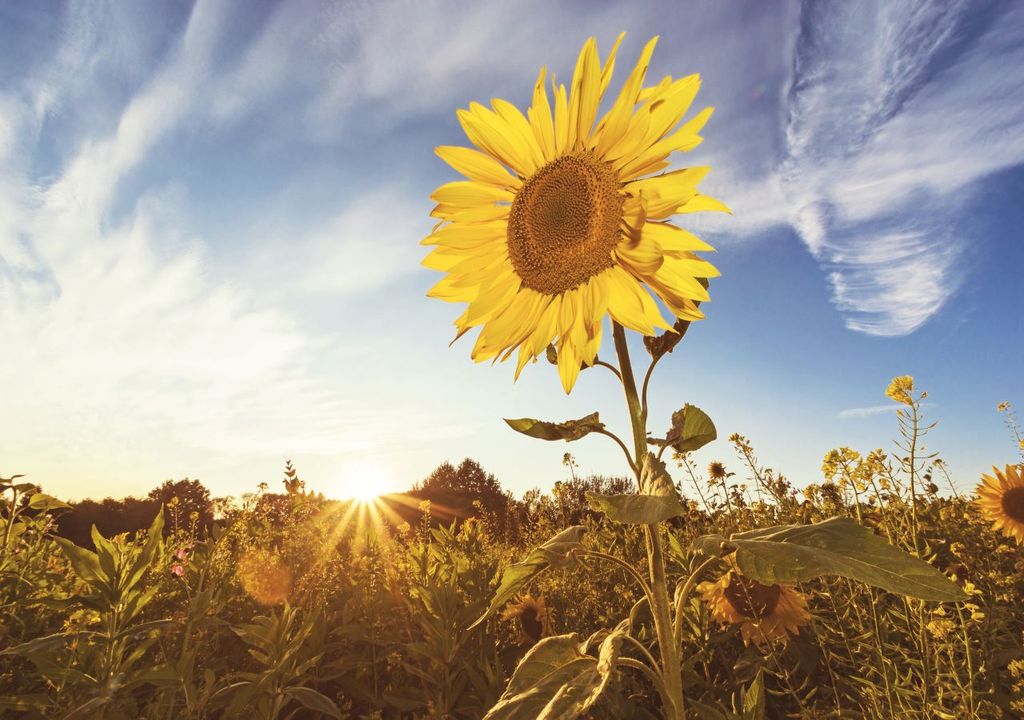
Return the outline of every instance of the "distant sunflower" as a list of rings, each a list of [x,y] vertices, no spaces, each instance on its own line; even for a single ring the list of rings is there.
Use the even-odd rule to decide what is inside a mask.
[[[720,273],[694,252],[714,250],[705,241],[665,221],[675,214],[712,210],[729,212],[723,203],[696,191],[709,167],[692,167],[655,175],[669,166],[670,152],[691,150],[702,141],[699,133],[713,111],[708,107],[680,126],[701,84],[697,74],[674,80],[668,75],[652,87],[643,85],[657,38],[650,40],[609,111],[598,121],[597,112],[612,75],[621,34],[602,66],[593,37],[584,44],[575,67],[570,93],[552,81],[553,111],[545,86],[546,68],[541,68],[526,115],[505,100],[492,99],[491,109],[474,102],[456,114],[474,148],[439,146],[436,154],[469,179],[441,185],[430,197],[437,203],[431,214],[441,221],[422,244],[435,246],[422,263],[447,274],[428,295],[469,306],[455,322],[458,338],[473,327],[483,326],[471,354],[475,361],[506,360],[518,350],[517,379],[523,367],[555,341],[562,384],[570,392],[582,367],[593,363],[600,345],[604,316],[647,336],[669,328],[650,291],[678,318],[694,321],[703,317],[696,304],[710,299],[702,280]]]
[[[1019,465],[1007,465],[1002,472],[993,466],[994,477],[982,473],[982,483],[975,489],[979,496],[978,503],[984,513],[993,523],[993,529],[999,530],[1008,537],[1012,537],[1020,544],[1024,544],[1024,473]]]
[[[551,634],[551,615],[542,598],[535,598],[531,595],[524,595],[505,609],[502,615],[503,619],[513,619],[518,621],[520,632],[520,640],[522,644],[535,645],[541,638]]]
[[[764,585],[743,575],[735,568],[730,570],[715,582],[704,582],[697,587],[711,611],[712,617],[722,623],[739,625],[744,644],[754,643],[760,645],[776,641],[785,643],[790,633],[799,635],[799,627],[809,620],[805,596],[790,587],[778,584]]]

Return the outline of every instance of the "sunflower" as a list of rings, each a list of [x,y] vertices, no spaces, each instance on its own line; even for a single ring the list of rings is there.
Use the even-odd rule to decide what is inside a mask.
[[[806,623],[810,617],[807,609],[805,596],[790,587],[778,584],[764,585],[743,575],[734,567],[714,582],[703,582],[697,588],[708,605],[715,620],[728,624],[739,624],[743,641],[748,646],[752,640],[760,646],[774,641],[786,642],[789,633],[799,634],[799,626]]]
[[[520,644],[535,645],[541,638],[551,634],[551,615],[542,598],[536,598],[528,594],[521,597],[507,607],[502,614],[502,619],[514,619],[518,621],[520,632]]]
[[[647,43],[616,99],[599,120],[598,111],[612,75],[621,34],[602,65],[593,37],[584,44],[577,61],[569,93],[552,79],[553,108],[545,86],[546,68],[540,70],[526,115],[506,100],[493,99],[489,108],[474,102],[456,114],[473,147],[440,146],[436,154],[468,179],[444,184],[430,196],[437,204],[431,214],[440,221],[422,244],[435,246],[422,263],[447,275],[427,294],[447,301],[468,303],[465,311],[456,321],[456,339],[475,327],[482,327],[471,354],[475,361],[506,360],[518,350],[516,375],[554,342],[562,387],[570,392],[582,367],[595,362],[605,317],[647,336],[673,328],[662,314],[655,297],[679,320],[702,319],[698,304],[709,299],[706,279],[720,275],[714,267],[694,253],[714,249],[691,233],[666,221],[675,214],[712,210],[729,212],[724,204],[696,190],[710,168],[694,167],[665,172],[672,151],[690,151],[702,141],[699,133],[713,111],[709,107],[680,125],[700,86],[698,74],[644,85],[657,37]]]
[[[1024,544],[1024,473],[1019,465],[1006,465],[1003,472],[993,467],[994,477],[982,473],[982,481],[976,490],[979,497],[977,501],[983,512],[993,523],[993,529],[1002,531],[1004,535],[1015,538],[1019,544]]]

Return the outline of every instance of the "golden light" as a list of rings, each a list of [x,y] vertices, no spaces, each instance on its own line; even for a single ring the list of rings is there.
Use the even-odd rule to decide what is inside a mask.
[[[364,460],[353,464],[346,469],[342,492],[342,499],[353,499],[362,504],[371,504],[380,496],[390,491],[393,480],[388,470],[382,463],[371,460]]]

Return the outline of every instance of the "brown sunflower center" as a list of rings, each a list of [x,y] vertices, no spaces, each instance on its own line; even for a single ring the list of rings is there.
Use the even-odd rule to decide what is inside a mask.
[[[520,625],[523,633],[531,642],[536,643],[541,639],[543,631],[543,622],[537,609],[533,607],[528,606],[524,608],[519,616]]]
[[[1005,515],[1017,522],[1024,523],[1024,487],[1012,487],[1004,492],[1002,496],[1001,503],[1002,509]]]
[[[771,615],[778,603],[782,590],[781,586],[777,585],[767,586],[748,578],[743,578],[733,573],[730,583],[724,592],[725,598],[736,611],[744,617],[757,620]]]
[[[510,211],[507,234],[510,259],[524,286],[542,293],[554,295],[576,287],[613,264],[611,253],[619,241],[624,198],[614,169],[607,163],[597,160],[589,152],[561,157],[542,167],[527,180],[516,196]]]

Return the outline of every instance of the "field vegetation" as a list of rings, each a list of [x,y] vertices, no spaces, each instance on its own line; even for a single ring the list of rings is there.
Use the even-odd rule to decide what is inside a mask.
[[[280,494],[265,488],[236,502],[213,501],[197,481],[169,482],[141,501],[67,505],[18,476],[2,479],[0,540],[0,716],[34,718],[424,718],[539,717],[538,711],[514,696],[525,666],[571,641],[577,672],[565,687],[587,690],[570,712],[590,718],[657,718],[666,715],[654,621],[641,584],[649,571],[643,523],[613,520],[594,498],[621,497],[637,491],[632,478],[579,477],[573,455],[565,454],[564,480],[516,500],[476,463],[445,464],[408,494],[341,503],[307,491],[295,467],[287,464]],[[892,451],[840,448],[826,452],[819,481],[799,487],[759,460],[751,440],[736,434],[718,445],[722,461],[696,468],[689,451],[666,455],[685,511],[659,523],[674,608],[686,718],[1012,718],[1024,714],[1024,617],[1019,602],[1024,586],[1024,561],[1014,539],[995,531],[975,498],[960,491],[939,455],[924,448],[925,425],[912,384],[894,385],[889,394],[900,406],[897,445]],[[731,573],[743,578],[728,550],[745,547],[738,532],[787,525],[840,528],[870,545],[875,540],[922,561],[956,585],[961,601],[925,601],[829,571],[797,584],[731,583],[750,592],[744,601],[729,591]],[[130,507],[146,515],[146,529],[123,531]],[[772,626],[784,598],[795,598],[791,616]],[[540,679],[531,688],[551,706]],[[83,516],[100,525],[83,534]],[[1016,433],[1011,409],[1003,405],[1010,428]],[[716,606],[748,611],[716,614]]]

